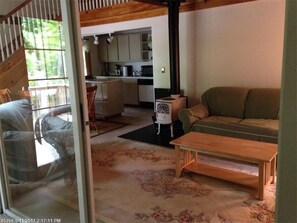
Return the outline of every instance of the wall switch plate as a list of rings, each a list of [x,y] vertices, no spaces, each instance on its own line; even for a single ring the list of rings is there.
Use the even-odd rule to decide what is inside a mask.
[[[165,73],[165,67],[162,67],[161,69],[161,73]]]

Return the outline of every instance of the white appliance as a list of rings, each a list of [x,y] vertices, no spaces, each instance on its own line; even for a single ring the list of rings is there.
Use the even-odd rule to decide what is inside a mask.
[[[123,66],[122,70],[124,78],[125,77],[129,76],[128,75],[128,67],[124,66]]]
[[[155,100],[154,91],[153,80],[151,79],[138,79],[138,87],[139,99],[139,103],[144,105],[145,104],[151,104],[153,108],[153,105]]]
[[[158,125],[158,133],[156,134],[160,134],[160,125],[163,124],[170,124],[171,136],[172,137],[174,136],[173,131],[173,123],[178,120],[178,113],[182,108],[186,108],[186,97],[180,97],[176,98],[170,97],[166,97],[168,98],[161,98],[156,100],[156,107],[155,111],[156,113],[156,122]]]

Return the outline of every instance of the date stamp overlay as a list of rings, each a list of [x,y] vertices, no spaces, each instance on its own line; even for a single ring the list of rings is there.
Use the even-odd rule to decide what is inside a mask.
[[[59,218],[30,218],[26,219],[0,219],[0,223],[62,223],[62,220]]]

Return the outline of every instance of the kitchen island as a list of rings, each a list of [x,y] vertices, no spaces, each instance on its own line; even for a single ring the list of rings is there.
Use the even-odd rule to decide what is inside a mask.
[[[91,80],[86,80],[86,83],[89,84],[93,85],[97,85],[97,91],[95,99],[95,114],[96,118],[104,118],[109,116],[120,115],[124,110],[123,83],[122,79],[116,78],[111,78],[102,77],[98,78],[95,78]]]
[[[154,106],[154,100],[155,96],[154,94],[153,77],[139,76],[94,76],[94,81],[109,80],[120,80],[123,82],[122,93],[123,101],[124,105],[138,106],[143,107],[149,107],[153,108]]]

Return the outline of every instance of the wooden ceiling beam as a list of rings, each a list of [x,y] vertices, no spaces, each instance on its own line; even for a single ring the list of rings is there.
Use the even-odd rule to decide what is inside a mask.
[[[116,16],[121,16],[133,13],[144,12],[162,8],[159,6],[151,5],[147,3],[131,2],[129,2],[124,4],[107,7],[100,9],[91,10],[83,12],[80,13],[81,19],[84,20],[89,20],[106,18]]]
[[[195,1],[195,0],[192,2],[182,4],[180,8],[180,12],[184,12],[198,10],[206,9],[211,8],[225,6],[229,5],[242,3],[254,1],[260,1],[258,0],[208,0],[205,2],[199,1]]]
[[[148,18],[158,16],[167,15],[168,11],[167,7],[159,5],[146,3],[142,2],[133,1],[124,4],[116,5],[100,9],[91,10],[80,13],[80,19],[81,27],[106,24],[134,20]],[[194,0],[192,1],[183,3],[180,7],[180,12],[184,12],[196,10],[199,10],[216,7],[254,1],[259,1],[257,0],[216,0],[198,1]]]

